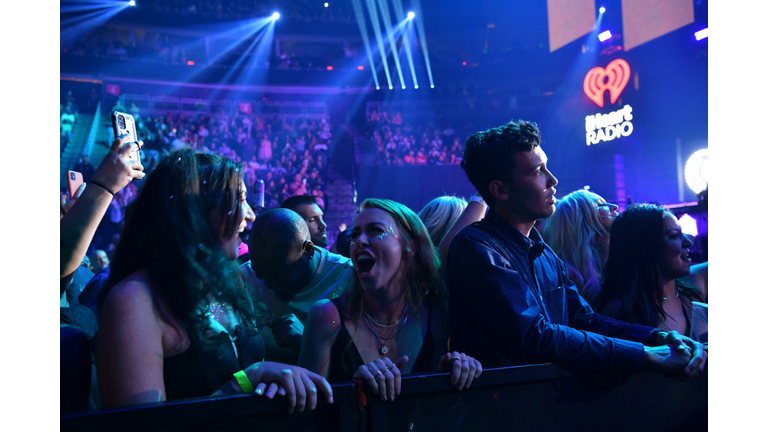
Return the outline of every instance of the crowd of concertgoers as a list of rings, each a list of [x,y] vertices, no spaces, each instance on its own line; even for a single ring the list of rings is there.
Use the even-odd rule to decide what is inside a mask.
[[[620,214],[598,195],[588,195],[586,208],[602,228],[599,235],[585,234],[577,247],[597,246],[597,251],[568,256],[593,256],[591,267],[563,261],[534,226],[557,213],[556,177],[549,171],[537,124],[521,120],[470,135],[459,163],[478,193],[469,199],[436,198],[418,213],[390,199],[364,199],[349,230],[348,257],[328,251],[322,212],[312,192],[326,163],[323,153],[331,134],[326,122],[307,119],[270,121],[249,116],[216,117],[139,117],[147,153],[157,152],[141,166],[127,157],[136,144],[116,139],[106,157],[73,199],[62,201],[61,236],[61,315],[62,412],[115,407],[185,398],[251,393],[268,398],[286,397],[290,412],[312,410],[320,398],[334,401],[329,382],[361,380],[382,400],[393,401],[401,391],[401,376],[411,373],[447,372],[456,391],[466,390],[485,368],[547,362],[587,370],[652,371],[687,380],[704,373],[707,364],[706,265],[695,267],[690,258],[691,243],[672,214],[658,206],[637,203]],[[114,253],[92,253],[94,275],[80,295],[70,289],[101,223],[124,219]],[[271,203],[296,195],[306,195],[256,215],[247,198],[259,170],[272,174]],[[135,201],[124,214],[110,212],[127,200]],[[79,304],[85,293],[96,302],[94,309]],[[561,229],[577,229],[581,221],[575,218]],[[250,225],[246,249],[240,237]],[[581,287],[570,278],[581,271]],[[427,140],[441,137],[425,130]]]
[[[452,127],[428,122],[420,122],[415,124],[404,120],[400,112],[396,112],[391,117],[386,110],[377,109],[368,115],[367,138],[371,140],[375,146],[376,158],[374,163],[384,165],[457,165],[461,163],[463,150],[463,143],[470,134],[463,131],[458,131]]]
[[[163,157],[172,151],[188,147],[201,152],[218,154],[243,165],[243,178],[248,190],[247,201],[256,207],[260,207],[260,180],[264,183],[263,209],[278,208],[285,199],[296,195],[313,195],[320,208],[325,211],[325,181],[332,135],[330,123],[324,119],[302,118],[290,119],[268,118],[236,112],[230,116],[222,111],[217,115],[186,116],[182,113],[170,113],[164,116],[144,116],[134,106],[128,108],[118,105],[115,110],[133,113],[137,121],[137,134],[143,142],[142,162],[145,172],[150,173]],[[137,182],[117,193],[113,202],[97,233],[92,249],[114,250],[116,237],[119,232],[127,206],[136,196],[136,188],[141,187],[141,182]],[[85,182],[89,181],[94,169],[84,154],[73,169],[83,174]]]

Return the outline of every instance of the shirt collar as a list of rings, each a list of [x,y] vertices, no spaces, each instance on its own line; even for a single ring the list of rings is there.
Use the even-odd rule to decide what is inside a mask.
[[[500,231],[503,237],[521,253],[529,253],[533,254],[530,258],[536,258],[542,254],[544,242],[542,237],[536,228],[532,227],[531,231],[528,237],[524,235],[518,230],[508,223],[499,215],[495,211],[491,210],[486,213],[485,220]]]

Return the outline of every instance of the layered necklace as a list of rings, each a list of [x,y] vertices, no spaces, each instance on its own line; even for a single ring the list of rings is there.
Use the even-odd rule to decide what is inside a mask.
[[[377,320],[364,310],[363,311],[363,319],[371,332],[375,336],[381,341],[382,345],[379,351],[381,355],[386,355],[389,351],[387,344],[387,342],[395,337],[398,332],[405,324],[408,318],[407,313],[408,307],[406,303],[401,313],[395,322]],[[374,330],[374,326],[386,329],[390,329],[394,328],[388,336],[383,336]]]

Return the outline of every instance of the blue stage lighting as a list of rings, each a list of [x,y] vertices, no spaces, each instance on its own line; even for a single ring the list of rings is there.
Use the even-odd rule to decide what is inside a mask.
[[[432,85],[431,84],[431,88],[434,88],[436,86]]]
[[[273,20],[278,20],[280,18],[280,14],[278,12],[274,12],[271,17],[272,17]]]
[[[414,88],[417,89],[420,87],[417,85],[415,85]]]
[[[697,41],[700,40],[707,38],[708,38],[708,28],[705,28],[695,33],[695,37]]]
[[[606,30],[598,35],[598,38],[600,42],[603,42],[611,38],[612,35],[611,34],[610,30]]]
[[[393,86],[389,86],[389,89],[392,90],[393,88]]]
[[[604,9],[606,8],[601,6],[599,9],[599,11],[601,14],[605,12],[606,9]]]
[[[129,6],[135,6],[135,4],[136,4],[134,0],[130,0],[132,1],[129,1]]]
[[[415,13],[413,11],[409,11],[411,12],[408,12],[407,17],[408,19],[412,19],[415,18]]]

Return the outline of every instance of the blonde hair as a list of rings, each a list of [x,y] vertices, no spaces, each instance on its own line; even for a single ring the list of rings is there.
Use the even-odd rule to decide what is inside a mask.
[[[468,205],[467,201],[462,198],[454,196],[441,196],[435,198],[425,205],[418,215],[424,224],[434,245],[437,247],[453,225]]]
[[[608,255],[608,241],[610,233],[600,222],[599,213],[597,202],[602,197],[586,190],[578,190],[564,197],[557,203],[555,213],[547,221],[542,233],[544,240],[570,268],[581,274],[582,280],[573,280],[582,296],[592,305],[599,298],[603,267]]]

